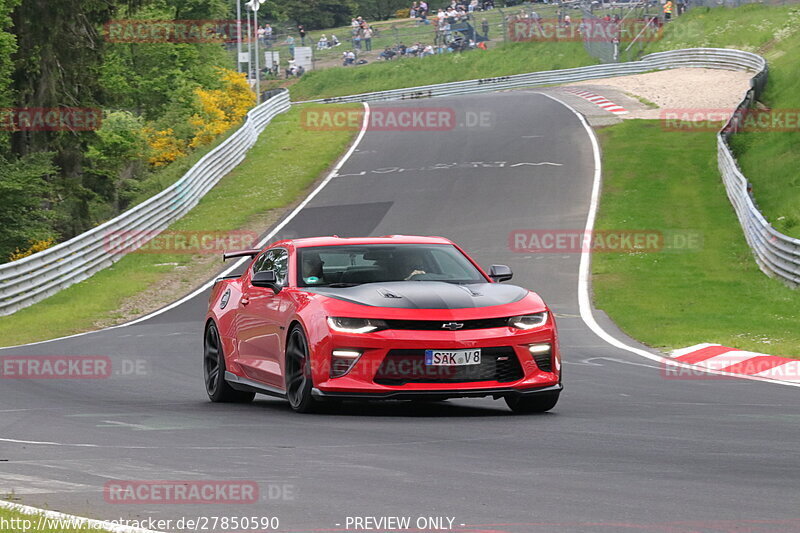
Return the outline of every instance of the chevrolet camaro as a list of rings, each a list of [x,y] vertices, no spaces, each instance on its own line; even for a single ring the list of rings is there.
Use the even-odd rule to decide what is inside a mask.
[[[250,402],[256,393],[286,398],[294,411],[309,413],[325,401],[384,399],[435,401],[460,397],[502,397],[514,413],[546,412],[556,406],[561,390],[561,364],[556,326],[552,312],[535,292],[503,282],[513,278],[510,267],[494,264],[486,272],[457,245],[441,237],[392,236],[373,238],[341,238],[334,236],[279,241],[265,248],[224,253],[224,258],[251,257],[243,274],[218,279],[212,290],[204,330],[204,377],[208,397],[215,402]]]

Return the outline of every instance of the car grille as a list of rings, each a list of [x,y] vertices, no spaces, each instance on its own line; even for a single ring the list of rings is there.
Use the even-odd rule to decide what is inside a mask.
[[[504,318],[498,318],[452,321],[411,320],[384,320],[388,325],[388,329],[401,330],[468,330],[504,327],[508,326],[508,317]],[[454,327],[447,327],[452,324]],[[457,327],[460,323],[461,327]]]
[[[450,366],[425,366],[425,350],[391,349],[384,359],[374,379],[375,383],[383,385],[402,385],[408,383],[451,383],[487,381],[512,382],[523,378],[523,370],[512,347],[492,347],[481,349],[481,363],[476,365]]]

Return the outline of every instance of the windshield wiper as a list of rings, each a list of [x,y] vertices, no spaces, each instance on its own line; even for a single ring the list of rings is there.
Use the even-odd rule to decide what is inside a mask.
[[[327,287],[334,288],[343,288],[357,286],[362,284],[360,283],[355,283],[342,282],[338,283],[333,283],[326,285]]]

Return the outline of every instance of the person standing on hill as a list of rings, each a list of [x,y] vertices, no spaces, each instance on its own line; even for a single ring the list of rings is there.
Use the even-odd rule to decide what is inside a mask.
[[[671,0],[667,0],[663,7],[664,17],[665,21],[669,21],[671,18],[673,8],[673,4]]]
[[[362,31],[363,43],[366,51],[372,51],[372,41],[373,31],[370,26],[366,25]]]
[[[306,31],[303,25],[299,24],[297,27],[299,35],[301,39],[301,45],[305,47],[305,43]]]

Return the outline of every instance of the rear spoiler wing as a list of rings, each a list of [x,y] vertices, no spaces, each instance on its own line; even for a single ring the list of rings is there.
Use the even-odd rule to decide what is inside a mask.
[[[223,261],[226,261],[227,259],[241,257],[253,257],[261,252],[261,249],[245,249],[247,250],[242,250],[226,252],[223,252]]]

